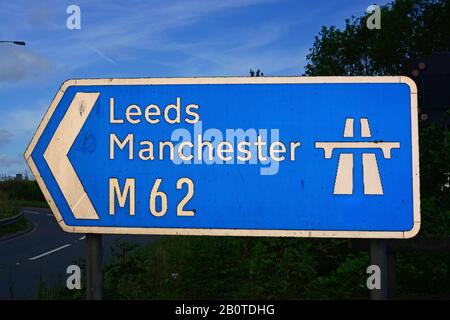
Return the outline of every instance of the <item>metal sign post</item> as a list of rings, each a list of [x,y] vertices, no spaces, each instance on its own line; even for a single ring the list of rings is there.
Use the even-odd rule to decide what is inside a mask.
[[[388,262],[388,240],[382,239],[372,239],[370,242],[370,265],[377,265],[380,269],[380,289],[371,289],[371,300],[384,300],[389,298],[389,292],[388,281],[389,277]]]
[[[99,300],[103,299],[103,283],[102,260],[103,256],[102,241],[102,234],[86,234],[86,298],[89,300]]]

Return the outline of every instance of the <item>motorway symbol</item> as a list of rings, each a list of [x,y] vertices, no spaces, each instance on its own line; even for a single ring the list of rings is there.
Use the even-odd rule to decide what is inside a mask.
[[[316,142],[316,148],[323,148],[325,153],[325,158],[330,158],[334,149],[342,148],[346,149],[350,148],[361,149],[381,149],[385,158],[390,160],[391,156],[391,149],[396,148],[400,148],[400,142],[383,142],[379,141],[367,142]],[[363,153],[362,158],[364,190],[364,194],[383,195],[383,190],[375,153]],[[341,153],[339,157],[338,167],[335,181],[333,194],[353,194],[353,153]],[[371,138],[369,122],[367,118],[360,118],[361,138]],[[345,123],[344,138],[353,138],[354,118],[347,118]]]
[[[80,79],[66,81],[58,92],[25,153],[25,157],[60,226],[67,232],[92,233],[217,235],[260,236],[407,238],[417,235],[420,225],[417,107],[417,92],[413,81],[405,77],[292,77],[226,78],[209,78]]]

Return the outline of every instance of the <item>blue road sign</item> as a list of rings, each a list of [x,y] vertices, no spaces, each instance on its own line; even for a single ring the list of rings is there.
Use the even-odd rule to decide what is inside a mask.
[[[219,78],[84,79],[66,81],[58,92],[25,153],[25,157],[61,227],[67,232],[100,233],[217,235],[327,237],[406,238],[414,236],[419,231],[420,219],[417,110],[417,92],[413,81],[405,77],[297,77]]]

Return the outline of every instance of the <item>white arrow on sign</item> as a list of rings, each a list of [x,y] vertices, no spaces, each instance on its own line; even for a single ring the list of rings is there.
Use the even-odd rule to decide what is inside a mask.
[[[100,94],[101,93],[92,93],[78,92],[75,96],[44,153],[44,157],[52,173],[76,219],[99,219],[99,217],[78,177],[68,157],[68,153],[82,128]]]

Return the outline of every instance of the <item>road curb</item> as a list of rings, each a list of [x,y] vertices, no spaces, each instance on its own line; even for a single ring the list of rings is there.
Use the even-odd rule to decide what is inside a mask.
[[[0,227],[10,225],[20,220],[23,216],[23,212],[21,210],[19,213],[11,217],[6,218],[2,219],[0,219]]]
[[[32,222],[28,220],[26,220],[27,222],[27,226],[25,229],[17,231],[17,232],[0,237],[0,244],[17,237],[20,237],[32,232],[36,227],[36,225]]]

